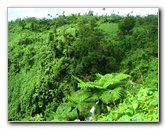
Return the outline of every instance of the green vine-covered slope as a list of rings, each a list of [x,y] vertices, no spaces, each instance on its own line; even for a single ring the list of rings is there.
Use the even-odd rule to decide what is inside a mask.
[[[30,17],[22,19],[18,19],[8,22],[8,121],[72,121],[83,116],[87,121],[90,114],[90,109],[97,101],[99,102],[96,106],[96,111],[92,118],[92,121],[128,121],[144,122],[155,121],[159,121],[159,112],[158,65],[159,44],[158,39],[158,15],[137,16],[125,15],[127,16],[111,15],[94,15],[92,11],[84,15],[76,14],[72,14],[68,16],[60,15],[55,18],[49,19],[44,18],[38,19],[34,17]]]

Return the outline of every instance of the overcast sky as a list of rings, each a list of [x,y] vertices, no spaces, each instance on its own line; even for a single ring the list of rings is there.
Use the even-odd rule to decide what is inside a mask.
[[[41,18],[48,18],[48,14],[50,14],[53,18],[56,17],[56,14],[62,14],[63,11],[65,11],[65,15],[69,15],[73,13],[79,13],[83,14],[88,12],[89,10],[93,11],[93,14],[97,14],[98,12],[98,15],[104,14],[108,14],[108,15],[112,14],[112,13],[121,15],[125,15],[131,12],[133,12],[134,13],[130,13],[135,16],[138,15],[142,15],[144,16],[150,14],[157,14],[158,10],[158,8],[105,8],[105,11],[103,11],[103,8],[8,8],[8,21],[14,20],[18,18],[32,17]]]

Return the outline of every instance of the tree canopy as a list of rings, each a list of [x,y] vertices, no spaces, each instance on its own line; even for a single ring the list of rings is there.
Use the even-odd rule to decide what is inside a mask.
[[[96,101],[99,101],[97,111],[92,120],[97,121],[159,121],[159,111],[158,104],[159,100],[158,79],[158,45],[158,15],[136,16],[129,15],[125,16],[115,15],[94,15],[92,11],[84,15],[74,14],[67,16],[63,14],[55,18],[49,19],[44,18],[40,19],[33,17],[26,18],[8,22],[8,121],[72,121],[78,117],[78,110],[81,116],[88,118],[90,109]]]

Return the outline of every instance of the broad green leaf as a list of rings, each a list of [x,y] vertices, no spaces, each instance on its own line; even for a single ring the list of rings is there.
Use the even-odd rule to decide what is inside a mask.
[[[133,109],[136,110],[138,106],[138,103],[134,103],[133,105]]]

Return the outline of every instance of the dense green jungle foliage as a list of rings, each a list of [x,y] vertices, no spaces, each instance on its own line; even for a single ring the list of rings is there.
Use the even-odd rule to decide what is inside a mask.
[[[72,121],[78,118],[78,116],[89,117],[90,109],[98,100],[100,102],[96,107],[96,112],[91,121],[159,121],[159,110],[158,63],[158,15],[136,16],[127,15],[123,16],[113,14],[109,15],[93,15],[92,10],[83,15],[78,14],[74,14],[67,16],[63,14],[53,18],[45,18],[39,19],[31,17],[8,22],[8,121]]]

